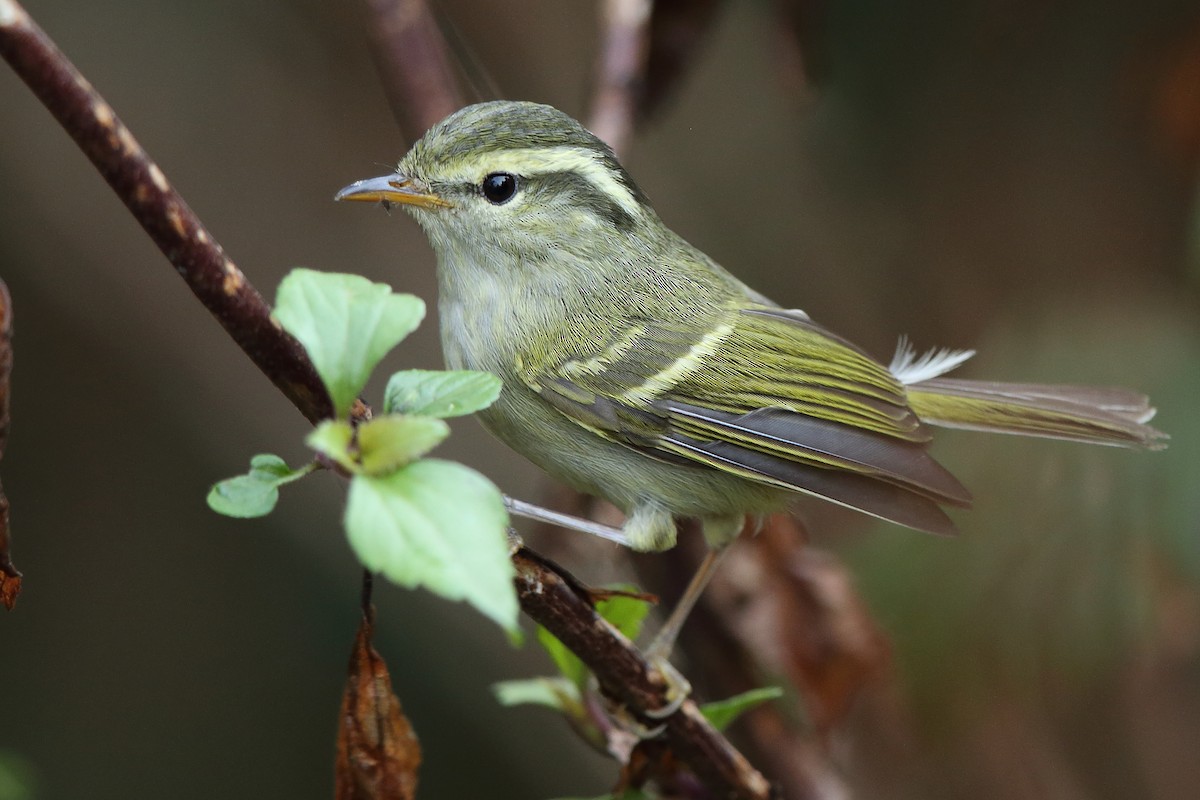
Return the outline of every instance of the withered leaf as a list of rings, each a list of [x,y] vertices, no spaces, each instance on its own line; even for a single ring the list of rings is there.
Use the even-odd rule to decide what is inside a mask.
[[[335,800],[411,800],[415,797],[421,753],[416,735],[403,713],[399,699],[394,694],[385,662],[372,645],[373,623],[365,616],[356,637],[350,661],[349,675],[341,707],[335,771]]]
[[[866,685],[885,676],[890,668],[890,648],[885,635],[876,623],[845,566],[834,556],[805,544],[805,535],[788,515],[771,516],[759,539],[761,564],[770,582],[779,586],[777,609],[782,662],[773,666],[788,675],[804,694],[817,731],[825,734],[846,715],[853,700]]]

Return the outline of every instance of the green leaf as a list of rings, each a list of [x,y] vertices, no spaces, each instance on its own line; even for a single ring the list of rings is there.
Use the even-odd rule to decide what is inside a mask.
[[[293,470],[279,457],[271,454],[260,454],[252,457],[250,473],[223,480],[214,485],[207,496],[207,503],[212,510],[227,516],[239,518],[251,518],[263,516],[271,512],[278,501],[278,487],[298,479],[312,472],[317,466],[311,463]]]
[[[386,413],[416,414],[441,418],[467,415],[490,406],[498,397],[501,387],[500,379],[491,373],[475,371],[446,371],[408,370],[392,374],[385,391],[384,408]]]
[[[449,435],[449,426],[441,420],[423,416],[409,416],[390,415],[373,419],[359,426],[357,442],[362,470],[369,475],[382,475],[393,471],[415,460],[431,450]]]
[[[597,612],[606,620],[612,624],[629,640],[636,640],[641,631],[642,625],[650,609],[649,601],[641,598],[622,594],[613,594],[596,603]],[[622,585],[614,587],[604,587],[613,591],[637,592],[637,587],[630,585]]]
[[[354,438],[354,429],[348,422],[340,420],[323,420],[305,437],[305,445],[326,456],[352,473],[360,472],[360,467],[351,450],[351,445]]]
[[[542,705],[574,715],[582,711],[580,695],[575,685],[563,678],[549,677],[539,677],[530,679],[504,681],[493,684],[492,690],[501,705],[512,706],[527,704]]]
[[[425,313],[424,302],[412,295],[393,294],[389,285],[372,282],[360,276],[295,269],[281,283],[277,291],[274,315],[281,325],[303,345],[328,391],[338,418],[345,418],[353,402],[364,387],[372,370],[386,354],[419,325]]]
[[[709,703],[701,706],[700,710],[712,725],[719,731],[723,730],[740,715],[746,711],[769,700],[775,699],[783,695],[783,691],[778,687],[764,687],[745,692],[726,699]]]
[[[31,762],[23,756],[11,750],[0,749],[0,800],[33,800],[36,794],[35,790],[37,787],[36,772]]]
[[[350,544],[365,567],[405,587],[423,586],[447,598],[466,601],[511,632],[515,632],[518,609],[506,532],[508,517],[500,491],[482,475],[460,464],[426,458],[385,476],[356,475],[351,481],[345,519]]]

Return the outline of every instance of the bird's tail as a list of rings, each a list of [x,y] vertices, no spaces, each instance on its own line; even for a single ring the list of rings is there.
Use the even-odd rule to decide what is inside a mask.
[[[939,377],[972,355],[967,351],[938,351],[916,358],[907,343],[902,341],[891,369],[906,385],[909,404],[921,421],[940,426],[1079,441],[1106,445],[1160,449],[1165,447],[1168,436],[1147,424],[1156,412],[1145,395],[1122,388],[989,382]]]
[[[941,426],[1071,440],[1107,445],[1161,449],[1169,437],[1146,423],[1156,414],[1146,396],[1126,389],[1079,386],[1005,383],[938,378],[908,387],[908,402],[922,421]]]

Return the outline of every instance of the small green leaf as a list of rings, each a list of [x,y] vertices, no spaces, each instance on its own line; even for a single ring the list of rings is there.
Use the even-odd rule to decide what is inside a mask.
[[[406,587],[423,586],[451,600],[465,600],[509,631],[516,631],[518,607],[506,533],[508,518],[500,491],[482,475],[458,463],[426,458],[385,476],[356,475],[351,481],[345,519],[350,544],[366,568]]]
[[[779,687],[764,687],[745,692],[723,700],[711,702],[701,706],[700,710],[708,720],[718,731],[722,730],[744,712],[762,703],[782,696],[783,692]]]
[[[420,324],[425,312],[424,302],[412,295],[393,294],[389,285],[372,282],[360,276],[295,269],[284,278],[277,291],[274,315],[281,325],[303,345],[328,391],[338,418],[345,418],[353,402],[365,385],[372,370],[385,355]]]
[[[239,518],[251,518],[263,516],[271,512],[278,501],[278,487],[311,473],[316,467],[311,463],[293,470],[280,457],[270,454],[258,454],[251,459],[251,468],[248,473],[221,481],[214,485],[207,496],[207,503],[212,510],[227,516]]]
[[[373,419],[359,426],[357,440],[362,470],[369,475],[382,475],[393,471],[415,460],[430,451],[449,435],[449,426],[441,420],[433,417],[389,415]]]
[[[636,640],[641,630],[642,624],[650,609],[649,601],[641,598],[622,594],[612,594],[596,603],[596,610],[605,619],[612,624],[628,639]],[[638,588],[631,585],[623,585],[615,587],[604,587],[614,591],[636,592]]]
[[[326,456],[352,473],[360,472],[360,467],[350,449],[354,438],[354,429],[348,422],[340,420],[323,420],[305,437],[305,444],[312,449]]]
[[[386,413],[416,414],[442,418],[470,414],[489,406],[498,398],[501,387],[500,379],[491,373],[475,371],[449,371],[407,370],[392,374],[385,391],[384,408]]]
[[[512,706],[527,704],[542,705],[574,715],[582,711],[580,695],[575,685],[563,678],[547,677],[537,677],[532,679],[504,681],[493,684],[492,690],[501,705]]]
[[[36,790],[38,782],[36,772],[31,762],[23,756],[13,751],[0,748],[0,800],[33,800],[37,794]]]

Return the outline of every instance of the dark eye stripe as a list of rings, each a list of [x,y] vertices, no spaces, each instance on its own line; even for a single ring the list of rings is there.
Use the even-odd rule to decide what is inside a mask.
[[[530,182],[548,194],[568,194],[574,198],[576,204],[585,208],[617,228],[624,230],[634,227],[635,221],[627,210],[585,178],[574,172],[564,171],[542,174],[530,178]]]

